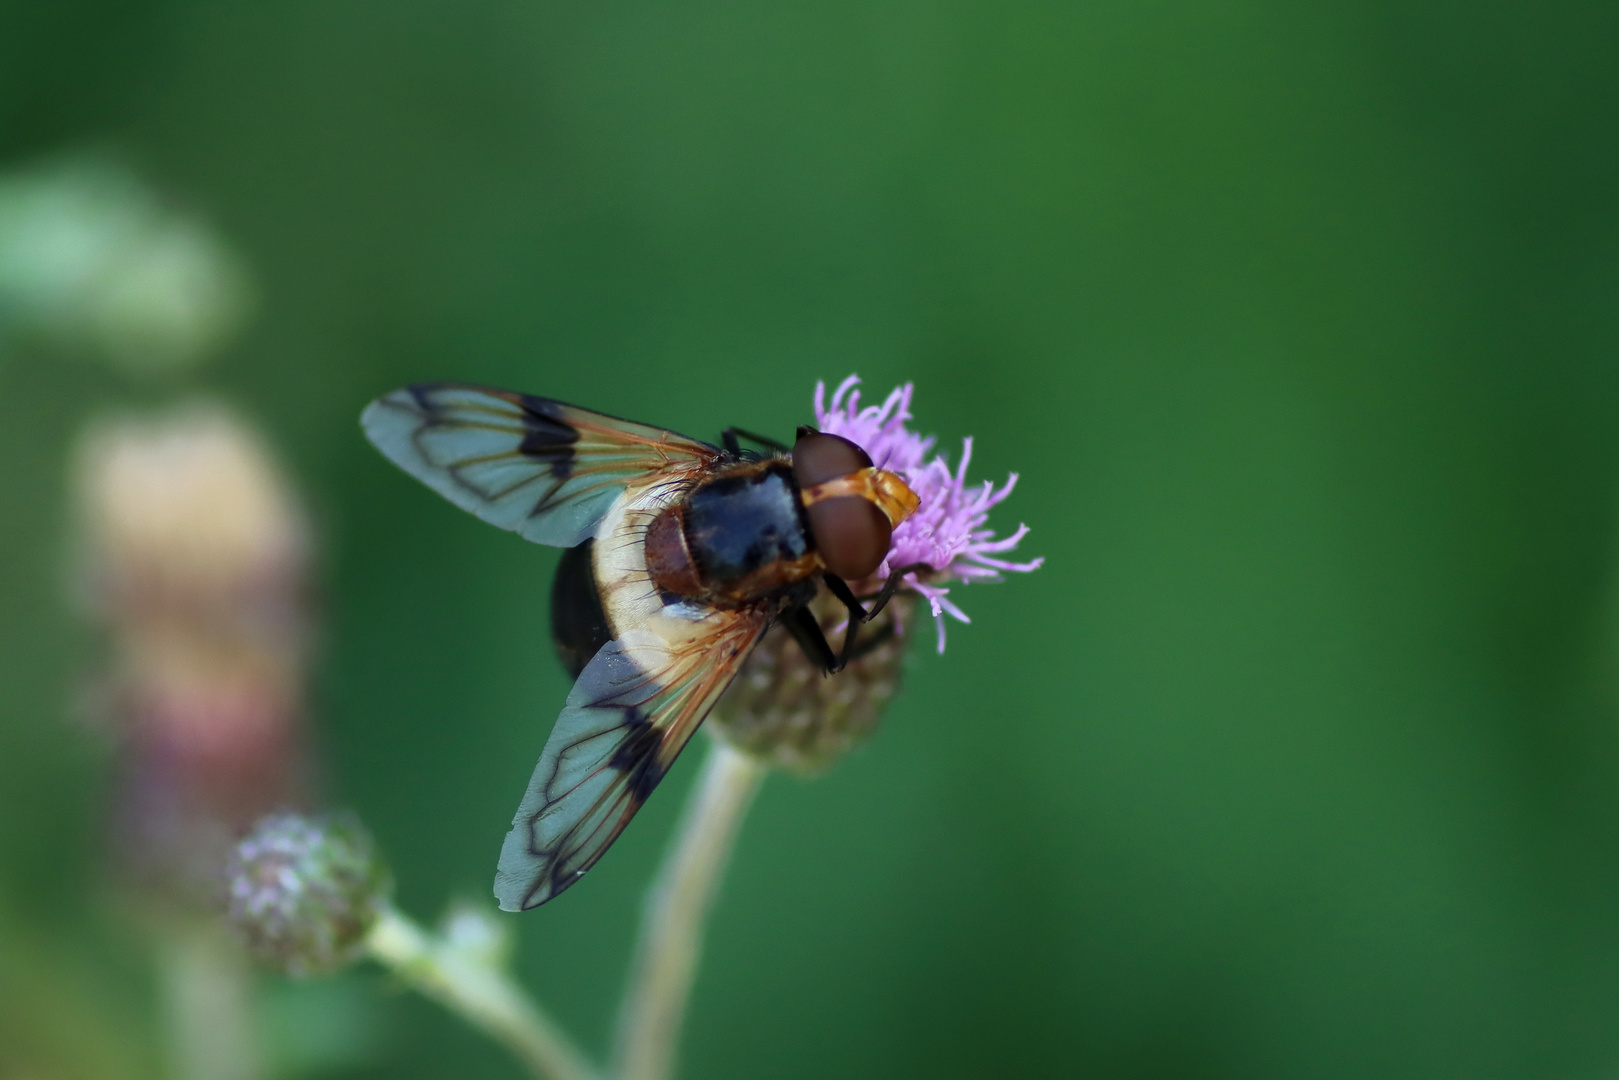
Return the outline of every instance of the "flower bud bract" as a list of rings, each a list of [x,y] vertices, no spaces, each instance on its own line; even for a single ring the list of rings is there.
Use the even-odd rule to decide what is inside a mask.
[[[901,594],[871,622],[861,627],[856,655],[842,672],[830,677],[808,659],[785,625],[773,626],[749,658],[738,677],[717,705],[708,723],[725,741],[775,766],[802,772],[821,770],[873,733],[882,711],[898,689],[915,599]],[[825,591],[810,606],[834,650],[842,647],[847,617],[846,608]]]

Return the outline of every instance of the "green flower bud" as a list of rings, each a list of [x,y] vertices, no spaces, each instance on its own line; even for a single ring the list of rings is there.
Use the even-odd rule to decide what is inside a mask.
[[[241,331],[254,306],[254,290],[244,261],[228,242],[206,222],[170,207],[116,159],[81,157],[0,174],[0,305],[9,315],[6,326],[68,349],[99,355],[130,374],[159,376],[186,370],[219,354]]]
[[[227,867],[228,922],[250,952],[259,959],[292,975],[333,972],[359,957],[366,936],[389,901],[390,878],[366,831],[351,814],[310,817],[293,814],[274,814],[260,820],[249,835],[235,847]]]

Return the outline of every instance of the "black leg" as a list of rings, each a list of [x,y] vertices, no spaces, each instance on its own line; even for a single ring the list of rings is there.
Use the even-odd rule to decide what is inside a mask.
[[[823,573],[822,577],[829,590],[848,609],[849,619],[843,647],[833,666],[827,669],[830,674],[840,671],[851,661],[869,652],[870,648],[881,642],[887,634],[880,634],[861,649],[855,648],[859,627],[875,618],[890,601],[907,574],[932,570],[931,564],[918,562],[899,568],[891,573],[869,609],[863,606],[844,580],[832,573]],[[830,647],[814,618],[807,619],[813,625],[822,646],[830,652]],[[817,658],[806,647],[806,652],[813,661]],[[892,634],[891,626],[886,633]]]
[[[830,573],[823,573],[823,579],[834,596],[842,602],[848,610],[849,618],[843,648],[838,661],[837,670],[841,670],[847,663],[853,654],[857,634],[860,626],[869,619],[869,615],[843,580],[839,577]]]
[[[738,456],[741,452],[739,439],[746,439],[756,444],[781,453],[789,453],[791,448],[776,440],[755,434],[743,429],[735,427],[727,427],[722,433],[722,441],[726,451]]]
[[[847,663],[853,663],[868,655],[878,647],[895,637],[895,624],[891,621],[880,626],[873,631],[862,635],[856,647],[851,650],[847,658]]]
[[[915,572],[929,571],[933,569],[930,564],[918,562],[899,568],[891,572],[883,587],[877,595],[872,607],[863,616],[868,620],[876,616],[889,602],[902,583],[903,578],[908,574]]]
[[[869,617],[863,606],[844,580],[829,572],[824,572],[822,576],[828,588],[839,601],[843,603],[855,620],[862,622],[866,621]]]
[[[817,620],[807,607],[800,605],[789,610],[783,617],[783,621],[808,660],[822,669],[824,673],[831,674],[841,669],[842,664],[834,654]]]
[[[835,575],[823,574],[829,589],[848,609],[849,616],[843,649],[836,657],[818,622],[807,606],[794,607],[782,619],[808,659],[829,674],[835,674],[894,636],[895,628],[892,622],[857,640],[859,628],[876,615],[880,607],[867,612],[843,580]],[[885,605],[894,590],[885,587],[886,595],[881,595],[881,603]]]

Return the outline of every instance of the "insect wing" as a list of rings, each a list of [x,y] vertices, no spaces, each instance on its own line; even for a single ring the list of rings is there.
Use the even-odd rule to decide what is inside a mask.
[[[422,383],[396,390],[370,403],[360,418],[366,435],[387,458],[459,506],[489,522],[538,543],[571,548],[590,536],[610,505],[629,482],[653,481],[660,472],[677,479],[691,476],[723,459],[719,448],[665,430],[618,419],[543,398],[458,383]]]
[[[502,848],[494,891],[502,909],[515,912],[541,905],[577,881],[606,851],[664,776],[692,734],[730,683],[770,622],[761,610],[710,611],[702,633],[674,647],[647,630],[633,629],[603,647],[581,673],[549,737]]]

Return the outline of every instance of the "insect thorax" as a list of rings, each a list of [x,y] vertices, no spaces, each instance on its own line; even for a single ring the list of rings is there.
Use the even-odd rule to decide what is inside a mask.
[[[789,465],[781,461],[766,461],[741,467],[704,482],[650,523],[646,539],[647,564],[654,583],[663,592],[702,598],[714,603],[749,603],[813,575],[820,568]]]

